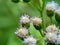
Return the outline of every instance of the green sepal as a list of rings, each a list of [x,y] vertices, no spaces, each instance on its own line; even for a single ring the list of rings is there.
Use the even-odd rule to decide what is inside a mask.
[[[23,24],[22,23],[22,27],[26,27],[28,29],[30,26],[30,21],[29,23]]]
[[[42,28],[42,24],[39,24],[39,26],[34,25],[34,27],[38,30],[40,30]]]
[[[54,15],[54,11],[48,10],[46,10],[47,15],[48,17],[52,17]]]
[[[60,23],[60,14],[59,16],[56,12],[55,14],[55,18],[58,23]]]

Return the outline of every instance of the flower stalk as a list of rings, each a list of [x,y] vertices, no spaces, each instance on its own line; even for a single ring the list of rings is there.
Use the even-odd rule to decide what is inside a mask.
[[[44,18],[45,10],[44,12],[45,8],[45,0],[42,0],[43,2],[42,10],[40,11],[42,19],[42,27],[44,31],[45,29],[45,23]]]

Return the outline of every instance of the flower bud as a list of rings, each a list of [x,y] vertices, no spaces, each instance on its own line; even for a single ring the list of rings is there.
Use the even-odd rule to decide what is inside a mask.
[[[47,15],[48,17],[52,17],[54,13],[54,10],[57,9],[58,5],[58,4],[53,1],[52,2],[48,2],[46,5],[46,9]]]
[[[26,36],[28,33],[28,29],[24,28],[22,28],[18,29],[15,33],[18,37],[22,38],[26,37]]]
[[[29,28],[30,24],[30,20],[28,15],[24,15],[26,16],[22,16],[20,19],[20,21],[22,25],[22,27],[26,27]]]
[[[51,32],[57,34],[58,34],[58,30],[60,30],[55,26],[57,25],[50,25],[46,28],[46,32]]]
[[[55,17],[56,21],[60,23],[60,6],[59,8],[55,10]]]
[[[42,19],[37,17],[35,17],[31,19],[33,24],[35,28],[39,30],[40,28],[41,30],[42,24]]]
[[[27,3],[28,2],[30,2],[30,0],[22,0]]]
[[[57,35],[54,33],[49,33],[51,32],[45,34],[45,40],[49,43],[55,43],[56,39],[57,39]]]
[[[12,2],[17,3],[21,0],[12,0]]]
[[[24,43],[27,45],[36,45],[37,40],[31,36],[27,36],[29,37],[24,38]]]

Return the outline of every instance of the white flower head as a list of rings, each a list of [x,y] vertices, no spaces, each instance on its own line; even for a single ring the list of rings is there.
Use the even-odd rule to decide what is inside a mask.
[[[60,34],[60,30],[59,28],[58,34]]]
[[[42,19],[37,17],[33,17],[35,18],[31,18],[33,24],[37,26],[40,26],[38,25],[42,23]]]
[[[56,14],[60,15],[60,7],[56,9],[55,12]]]
[[[52,32],[56,34],[57,34],[59,29],[55,26],[57,25],[50,25],[46,28],[46,32]]]
[[[20,22],[23,24],[29,23],[30,21],[29,16],[28,15],[24,15],[26,16],[23,16],[20,18]]]
[[[24,43],[27,45],[36,45],[37,40],[31,36],[27,36],[29,37],[24,38]]]
[[[15,33],[16,35],[22,38],[26,37],[26,36],[28,33],[28,29],[24,28],[22,28],[18,29]]]
[[[46,5],[46,10],[48,10],[55,11],[53,10],[57,9],[58,5],[56,2],[52,1],[53,2],[48,2]]]
[[[56,41],[57,37],[58,36],[54,33],[49,33],[51,32],[47,33],[46,32],[45,39],[46,41],[50,43],[54,43]]]

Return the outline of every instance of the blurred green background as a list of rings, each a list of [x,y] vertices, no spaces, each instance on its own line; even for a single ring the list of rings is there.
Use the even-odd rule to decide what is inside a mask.
[[[24,14],[27,14],[31,16],[38,16],[39,18],[40,14],[40,13],[36,7],[40,8],[39,7],[38,3],[39,5],[38,0],[31,0],[32,3],[28,3],[28,4],[23,2],[15,3],[10,0],[0,0],[0,45],[24,45],[22,41],[22,40],[19,39],[14,33],[16,30],[18,26],[19,28],[20,23],[19,22],[20,16]],[[60,0],[54,0],[54,1],[58,2],[59,5]],[[51,1],[53,0],[46,0],[46,2]],[[45,18],[47,18],[46,15]],[[34,33],[32,32],[31,30],[32,34]],[[49,21],[48,20],[48,22],[49,22]],[[36,31],[35,30],[35,32],[36,32]]]

